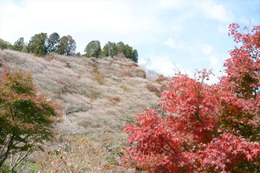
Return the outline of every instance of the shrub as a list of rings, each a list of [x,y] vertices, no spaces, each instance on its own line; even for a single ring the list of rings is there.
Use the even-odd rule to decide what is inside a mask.
[[[136,71],[137,75],[135,76],[140,77],[146,79],[146,72],[143,70],[137,69],[137,73]]]
[[[93,68],[93,75],[98,83],[100,85],[104,85],[105,84],[105,80],[103,76],[101,76],[101,75],[97,69],[97,67],[96,66],[92,66]]]
[[[121,89],[125,91],[126,91],[130,90],[125,86],[121,85],[123,86],[120,86]]]
[[[161,94],[160,91],[157,89],[158,88],[152,85],[147,85],[146,87],[150,92],[154,92],[156,96],[161,97]]]
[[[115,103],[116,102],[120,102],[122,100],[117,96],[113,97],[108,98],[109,101]]]
[[[122,75],[122,77],[133,77],[133,74],[129,72],[125,71],[124,71]]]
[[[105,81],[103,77],[98,73],[97,72],[93,72],[93,74],[99,85],[104,85]]]
[[[134,63],[132,63],[130,64],[123,65],[128,68],[138,67],[138,64]]]
[[[53,55],[48,55],[50,56],[46,56],[45,58],[46,62],[47,60],[48,62],[53,60],[54,58],[55,60],[55,56]]]
[[[155,86],[151,85],[147,85],[146,88],[151,92],[159,92],[159,91]]]
[[[58,140],[59,148],[55,149],[49,149],[48,154],[47,152],[43,153],[42,152],[37,155],[38,159],[37,163],[40,167],[42,171],[47,172],[107,172],[111,171],[112,172],[116,172],[116,170],[120,170],[116,165],[109,163],[109,159],[114,151],[110,147],[112,141],[108,139],[109,140],[103,140],[96,142],[86,137],[62,136]],[[107,151],[109,147],[113,151]]]
[[[164,85],[161,85],[160,90],[162,92],[170,90],[169,89],[169,88],[166,84],[162,84]]]
[[[15,170],[11,170],[10,166],[6,164],[3,164],[1,168],[0,166],[0,172],[3,173],[17,173]]]
[[[160,84],[163,84],[161,83],[168,80],[168,78],[163,76],[164,75],[159,75],[159,77],[154,81]]]
[[[0,150],[0,166],[1,168],[9,155],[14,155],[17,153],[26,153],[19,158],[16,162],[11,165],[11,169],[18,165],[21,161],[37,147],[39,147],[45,141],[51,141],[54,134],[53,127],[53,123],[58,122],[57,117],[60,115],[59,110],[60,107],[50,99],[43,94],[38,91],[32,82],[32,78],[30,74],[24,74],[17,72],[12,74],[9,70],[5,70],[1,77],[0,84]]]

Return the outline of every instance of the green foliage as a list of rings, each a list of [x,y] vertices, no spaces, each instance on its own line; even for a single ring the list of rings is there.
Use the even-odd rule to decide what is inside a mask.
[[[31,39],[29,42],[28,46],[28,50],[30,53],[34,53],[35,55],[42,56],[47,54],[47,33],[42,33],[38,34],[35,34]]]
[[[125,51],[125,46],[123,42],[118,42],[116,45],[118,53],[119,52],[120,52],[124,53]]]
[[[27,46],[24,45],[21,51],[21,52],[28,53],[29,53]]]
[[[0,49],[11,49],[12,47],[12,46],[9,42],[5,41],[2,39],[0,39]]]
[[[0,172],[3,173],[19,173],[14,170],[10,170],[12,169],[8,166],[10,165],[5,164],[4,163],[2,167],[0,167]]]
[[[93,75],[97,81],[99,85],[104,85],[105,84],[105,80],[103,76],[98,72],[100,71],[98,71],[96,66],[93,66]]]
[[[127,58],[133,60],[135,62],[139,61],[138,60],[138,55],[137,50],[132,48],[132,47],[127,44],[128,45],[125,45],[123,54],[124,53],[126,57]]]
[[[30,74],[12,73],[7,70],[6,69],[1,77],[0,84],[0,154],[0,168],[3,164],[5,162],[9,155],[14,155],[17,153],[27,152],[28,153],[35,148],[39,146],[45,141],[51,141],[54,134],[53,129],[53,123],[57,122],[56,116],[59,116],[59,106],[51,100],[47,98],[44,94],[39,93],[35,86],[34,86],[32,82],[32,78]],[[23,158],[24,158],[28,155],[25,154]]]
[[[22,37],[20,38],[15,42],[13,46],[13,50],[19,51],[23,51],[22,50],[24,46],[24,38]]]
[[[58,46],[60,43],[60,37],[58,33],[55,32],[51,34],[48,39],[48,52],[57,52]]]
[[[81,53],[79,52],[77,52],[76,55],[77,57],[81,57]]]
[[[67,36],[63,36],[60,40],[60,44],[58,46],[57,53],[61,54],[62,55],[74,55],[75,53],[76,47],[76,43],[74,39],[69,35]]]
[[[127,44],[126,45],[122,42],[118,42],[117,44],[113,42],[108,42],[103,48],[103,50],[101,54],[102,57],[112,57],[116,55],[120,52],[124,54],[126,58],[133,60],[134,62],[138,62],[138,54],[137,50],[132,48],[132,47]]]
[[[90,42],[86,47],[84,51],[86,53],[85,56],[88,57],[94,57],[99,58],[101,55],[101,49],[100,42],[98,40],[94,40]]]
[[[126,92],[130,90],[125,86],[123,85],[119,87]]]
[[[101,54],[102,57],[112,57],[112,58],[118,53],[117,51],[116,44],[114,42],[110,42],[110,40],[103,48],[103,50]]]

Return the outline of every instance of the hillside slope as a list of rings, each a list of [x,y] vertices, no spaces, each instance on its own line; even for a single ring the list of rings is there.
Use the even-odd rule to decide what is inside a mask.
[[[131,122],[135,114],[147,108],[155,107],[158,102],[158,98],[154,93],[149,91],[145,86],[152,85],[159,89],[160,85],[152,80],[146,79],[146,75],[144,69],[140,67],[132,61],[123,57],[108,58],[104,59],[71,57],[53,54],[45,57],[37,57],[29,54],[8,50],[0,50],[0,62],[2,67],[8,67],[12,71],[32,72],[33,76],[34,82],[40,90],[49,94],[52,98],[57,100],[63,105],[65,113],[63,119],[65,120],[57,126],[58,130],[67,134],[86,134],[96,138],[104,132],[121,134],[121,130],[125,124]]]
[[[108,137],[115,143],[119,143],[120,139],[126,137],[126,133],[122,129],[128,123],[133,122],[136,113],[140,113],[147,108],[156,108],[159,99],[157,90],[160,90],[161,84],[154,82],[154,78],[150,78],[146,76],[144,69],[132,61],[123,57],[105,58],[101,59],[80,57],[70,57],[53,54],[43,57],[39,57],[29,54],[8,50],[0,50],[0,66],[9,68],[13,72],[17,71],[28,72],[32,73],[34,82],[39,89],[50,95],[51,98],[56,100],[62,104],[64,113],[63,119],[64,121],[56,125],[56,130],[66,136],[85,136],[92,139],[97,142]],[[0,73],[3,73],[1,68]]]

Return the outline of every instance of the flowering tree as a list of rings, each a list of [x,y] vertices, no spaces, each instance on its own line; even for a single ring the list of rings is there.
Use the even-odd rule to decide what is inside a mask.
[[[259,71],[260,67],[259,51],[260,47],[260,26],[254,27],[248,34],[242,34],[238,32],[239,25],[235,24],[230,24],[230,33],[236,42],[242,43],[240,47],[230,51],[231,58],[225,61],[226,73],[227,75],[221,78],[218,84],[207,85],[204,81],[209,79],[212,73],[204,70],[195,74],[195,79],[190,78],[186,75],[178,74],[168,84],[170,91],[163,93],[160,102],[161,111],[149,110],[137,115],[136,120],[136,124],[129,124],[123,129],[129,134],[129,145],[124,151],[124,155],[122,159],[122,164],[126,167],[134,167],[151,172],[258,172],[260,169],[259,163],[260,145],[259,127],[260,123],[260,95],[259,91],[260,83],[260,75]]]
[[[59,110],[59,106],[51,100],[44,95],[38,92],[35,86],[33,85],[31,75],[27,74],[25,75],[21,73],[12,73],[7,70],[5,70],[1,77],[0,82],[0,151],[0,168],[9,156],[9,155],[21,152],[27,153],[11,167],[15,167],[21,159],[23,159],[32,151],[34,147],[38,146],[45,141],[50,141],[54,135],[53,128],[53,123],[57,122],[56,117],[60,115]]]

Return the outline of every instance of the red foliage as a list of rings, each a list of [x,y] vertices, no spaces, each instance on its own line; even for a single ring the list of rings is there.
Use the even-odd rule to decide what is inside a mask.
[[[122,77],[133,77],[133,74],[129,72],[125,71],[124,71],[122,75]]]
[[[152,110],[148,110],[136,116],[136,124],[128,124],[124,129],[129,135],[129,147],[124,150],[124,156],[121,163],[126,167],[134,167],[151,172],[256,172],[260,170],[259,162],[260,146],[259,127],[260,121],[260,97],[259,90],[260,86],[259,63],[259,50],[260,26],[256,27],[248,34],[241,34],[237,31],[238,25],[233,23],[230,27],[230,34],[234,36],[235,41],[243,44],[240,48],[236,48],[230,52],[231,58],[226,61],[225,65],[227,75],[222,78],[218,84],[208,85],[203,82],[209,79],[211,73],[204,70],[195,74],[195,79],[190,78],[186,75],[178,74],[172,81],[168,82],[169,91],[162,94],[160,105],[163,113],[159,113]]]

